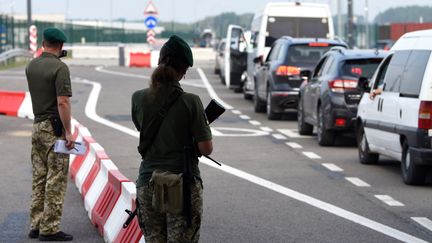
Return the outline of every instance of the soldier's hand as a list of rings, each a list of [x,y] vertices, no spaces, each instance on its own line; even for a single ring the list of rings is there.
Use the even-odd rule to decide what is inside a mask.
[[[66,142],[65,147],[66,145],[66,148],[70,150],[74,148],[75,143],[73,139],[73,137],[71,133],[67,133],[67,131],[65,135]]]

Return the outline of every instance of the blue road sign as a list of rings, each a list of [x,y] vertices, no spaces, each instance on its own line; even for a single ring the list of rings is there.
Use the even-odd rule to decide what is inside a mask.
[[[152,16],[149,16],[145,18],[144,23],[148,29],[154,29],[157,25],[158,21],[157,21],[156,17]]]

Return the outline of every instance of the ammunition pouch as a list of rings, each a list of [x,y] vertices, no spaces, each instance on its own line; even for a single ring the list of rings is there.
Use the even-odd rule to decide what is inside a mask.
[[[150,185],[154,187],[154,190],[152,200],[152,208],[159,212],[164,213],[181,214],[183,211],[183,173],[176,174],[168,171],[155,170],[152,175],[150,182]]]

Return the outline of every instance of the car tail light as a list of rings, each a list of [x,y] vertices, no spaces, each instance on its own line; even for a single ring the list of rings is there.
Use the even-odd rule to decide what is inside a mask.
[[[282,65],[278,67],[276,71],[276,75],[281,76],[288,76],[299,75],[300,73],[300,68],[298,67],[292,66],[288,66]]]
[[[342,118],[336,118],[335,121],[335,126],[344,127],[346,124],[346,119]]]
[[[432,129],[432,101],[421,101],[419,111],[418,124],[418,128],[421,129]]]
[[[357,82],[359,81],[353,80],[347,80],[341,79],[337,79],[335,80],[329,81],[328,85],[331,90],[332,91],[336,93],[344,93],[346,89],[347,90],[352,90],[357,88]]]

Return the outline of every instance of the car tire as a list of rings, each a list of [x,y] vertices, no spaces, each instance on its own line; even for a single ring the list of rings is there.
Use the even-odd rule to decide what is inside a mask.
[[[220,77],[221,79],[221,83],[224,85],[226,85],[225,77],[221,75]]]
[[[258,92],[256,88],[258,86],[255,86],[254,104],[254,111],[257,113],[264,113],[266,110],[266,104],[262,101],[260,99],[258,95]]]
[[[214,70],[214,74],[216,75],[220,74],[220,69],[216,68]]]
[[[253,95],[249,94],[244,91],[243,92],[243,98],[246,100],[252,100],[253,99]]]
[[[358,155],[360,163],[365,164],[377,164],[379,159],[379,154],[375,153],[371,153],[369,150],[369,146],[365,135],[363,126],[360,126],[360,127],[357,133],[358,151]]]
[[[281,114],[280,114],[273,112],[273,109],[274,105],[272,101],[271,100],[271,93],[268,89],[267,91],[266,100],[266,110],[267,118],[270,120],[277,120],[281,118]]]
[[[428,169],[427,167],[421,166],[414,164],[411,158],[410,153],[410,147],[406,141],[403,142],[401,166],[403,180],[405,184],[410,185],[420,185],[424,184]]]
[[[320,146],[332,146],[334,143],[335,138],[335,134],[334,132],[330,130],[326,130],[324,126],[325,122],[324,114],[323,110],[321,106],[319,106],[318,109],[318,119],[317,134],[318,142]]]
[[[300,135],[312,135],[313,131],[313,126],[309,124],[304,121],[304,105],[301,97],[299,97],[297,113],[297,119],[298,131]]]

